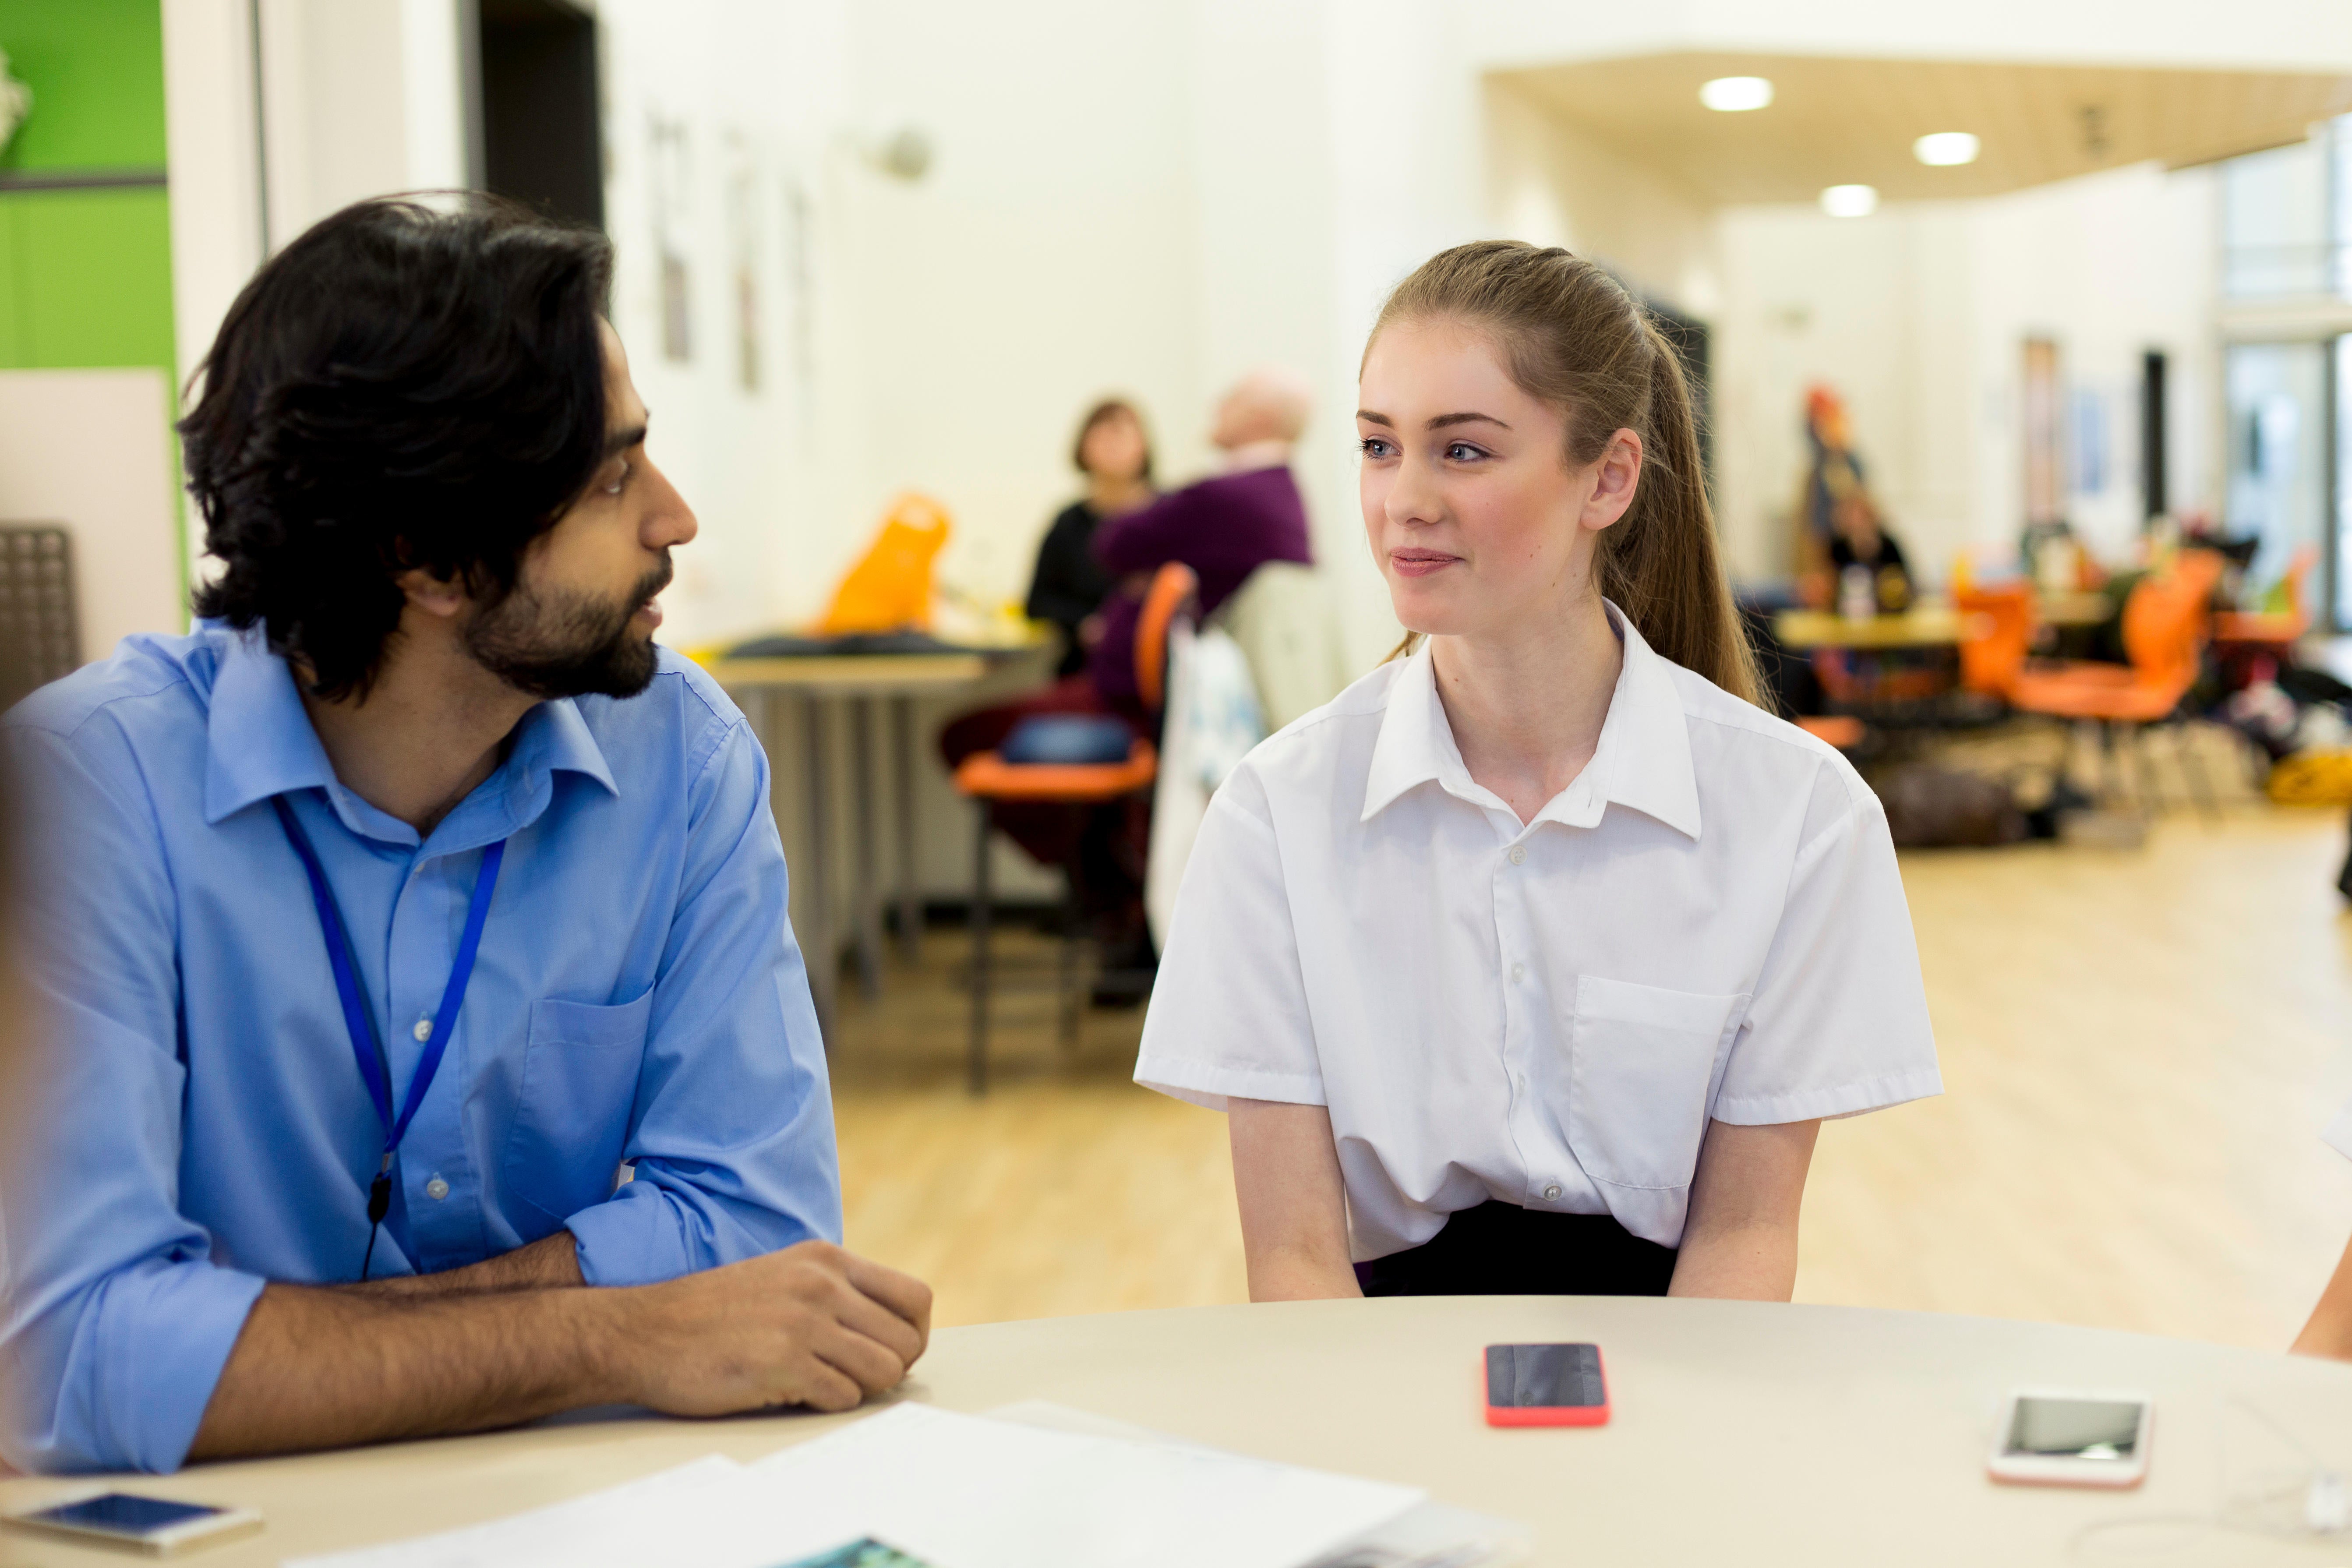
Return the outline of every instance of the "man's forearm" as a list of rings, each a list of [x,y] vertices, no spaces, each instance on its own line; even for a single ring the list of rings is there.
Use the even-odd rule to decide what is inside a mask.
[[[191,1460],[261,1455],[503,1426],[582,1405],[625,1401],[631,1397],[621,1363],[630,1291],[508,1289],[404,1299],[366,1290],[270,1284],[255,1303],[215,1387],[188,1456]]]
[[[347,1293],[393,1300],[413,1300],[578,1287],[586,1283],[579,1264],[576,1240],[568,1229],[561,1229],[551,1236],[510,1252],[465,1268],[432,1274],[395,1277],[340,1288]]]

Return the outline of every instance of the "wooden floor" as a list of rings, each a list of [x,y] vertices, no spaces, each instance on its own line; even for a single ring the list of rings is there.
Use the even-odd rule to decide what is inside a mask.
[[[1948,1092],[1939,1098],[1824,1129],[1805,1206],[1800,1300],[2055,1320],[2275,1348],[2288,1341],[2352,1231],[2352,1167],[2315,1135],[2352,1083],[2352,921],[2332,885],[2347,845],[2343,813],[2275,810],[2242,796],[2215,826],[2175,811],[2137,851],[2053,846],[1907,854],[1903,862]],[[1056,1046],[1042,994],[1016,1000],[999,1036],[1000,1079],[984,1101],[964,1094],[961,938],[932,932],[920,969],[894,969],[878,1004],[845,995],[834,1060],[848,1244],[931,1280],[942,1324],[1245,1300],[1223,1119],[1129,1085],[1139,1014],[1090,1013],[1075,1051]]]

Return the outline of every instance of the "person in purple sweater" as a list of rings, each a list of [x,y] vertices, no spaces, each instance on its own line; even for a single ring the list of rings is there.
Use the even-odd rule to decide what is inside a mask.
[[[1276,561],[1313,564],[1305,505],[1288,463],[1312,406],[1306,382],[1294,372],[1270,366],[1253,372],[1229,391],[1217,408],[1210,438],[1223,456],[1223,471],[1164,495],[1150,505],[1100,525],[1093,541],[1097,557],[1121,584],[1102,609],[1102,633],[1091,648],[1088,669],[1093,687],[1112,710],[1140,718],[1132,640],[1144,591],[1153,572],[1172,560],[1192,567],[1199,580],[1199,609],[1204,616],[1214,613],[1260,565]]]

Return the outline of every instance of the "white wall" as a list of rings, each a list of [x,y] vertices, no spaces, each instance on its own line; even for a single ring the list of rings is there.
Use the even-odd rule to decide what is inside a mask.
[[[1747,577],[1783,576],[1790,567],[1790,514],[1808,457],[1801,425],[1805,389],[1822,381],[1845,395],[1873,484],[1923,576],[1940,582],[1960,548],[2013,546],[2023,523],[2021,368],[2026,336],[2055,339],[2068,390],[2092,395],[2105,428],[2105,482],[2069,497],[2069,515],[2096,552],[2119,563],[2133,550],[2143,511],[2138,482],[2140,354],[2154,348],[2169,355],[2168,489],[2175,511],[2212,507],[2216,498],[2213,175],[2137,167],[1976,203],[1898,204],[1868,219],[1830,219],[1810,206],[1727,208],[1718,220],[1727,294],[1717,324],[1719,500],[1734,568]]]

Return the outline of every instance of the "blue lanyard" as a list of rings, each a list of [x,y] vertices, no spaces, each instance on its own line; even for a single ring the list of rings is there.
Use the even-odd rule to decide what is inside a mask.
[[[371,1187],[368,1208],[372,1230],[361,1276],[365,1279],[377,1230],[389,1208],[391,1170],[396,1152],[440,1066],[471,976],[506,845],[504,839],[485,847],[452,971],[415,1075],[396,1117],[392,1105],[389,1066],[362,993],[348,935],[318,856],[289,805],[281,795],[271,800],[286,836],[303,864],[311,889],[355,1060],[384,1132],[381,1163]]]

